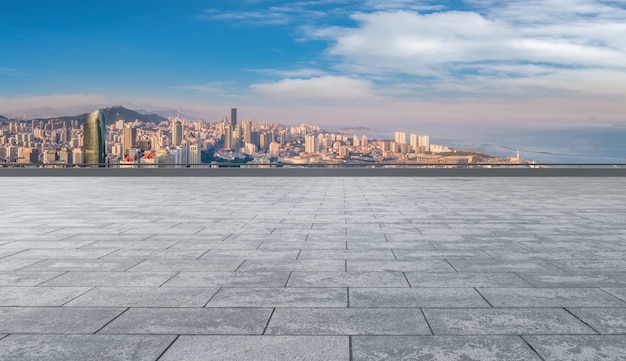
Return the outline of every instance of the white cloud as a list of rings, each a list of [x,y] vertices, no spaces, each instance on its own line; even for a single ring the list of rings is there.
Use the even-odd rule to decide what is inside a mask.
[[[286,99],[313,100],[337,100],[341,101],[350,100],[370,99],[374,97],[371,91],[372,83],[366,80],[341,76],[322,76],[305,79],[284,79],[274,83],[254,84],[250,86],[252,89],[265,96]]]
[[[293,69],[249,69],[249,71],[264,74],[281,77],[282,78],[306,78],[317,77],[327,75],[327,72],[323,70],[314,68],[297,68]]]
[[[208,82],[210,83],[197,84],[185,85],[175,86],[176,89],[191,90],[200,92],[205,93],[226,93],[226,88],[232,84],[227,83],[223,82]]]
[[[478,1],[476,11],[446,11],[423,14],[415,11],[384,11],[352,14],[352,19],[358,23],[355,27],[330,27],[304,28],[310,39],[326,40],[330,42],[327,54],[336,60],[336,69],[360,75],[365,78],[386,77],[391,84],[404,76],[422,84],[422,89],[443,88],[480,96],[480,91],[499,88],[501,96],[510,91],[517,94],[520,90],[518,83],[529,89],[540,88],[586,93],[593,92],[626,96],[626,87],[617,86],[626,71],[626,11],[615,2],[594,0],[544,0]],[[500,88],[504,84],[510,84],[512,88]],[[405,1],[399,0],[394,3],[401,5]]]

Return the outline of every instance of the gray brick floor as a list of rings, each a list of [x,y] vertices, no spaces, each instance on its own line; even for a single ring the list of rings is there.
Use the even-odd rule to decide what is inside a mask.
[[[626,178],[356,178],[344,177],[312,178],[161,178],[0,178],[3,195],[0,199],[0,360],[355,360],[624,360],[626,353]]]

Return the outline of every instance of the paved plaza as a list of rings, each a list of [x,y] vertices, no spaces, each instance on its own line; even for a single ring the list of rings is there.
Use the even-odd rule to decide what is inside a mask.
[[[105,177],[25,178],[0,178],[0,361],[56,360],[60,361],[109,360],[183,361],[210,360],[309,360],[332,361],[399,360],[545,360],[626,360],[626,178],[552,178],[282,177]]]

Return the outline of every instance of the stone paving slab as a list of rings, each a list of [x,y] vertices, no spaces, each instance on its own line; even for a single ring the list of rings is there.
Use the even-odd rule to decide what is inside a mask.
[[[34,264],[43,260],[44,259],[8,259],[4,258],[0,260],[0,271],[13,271],[20,270],[26,267]]]
[[[287,283],[290,273],[288,272],[180,272],[163,285],[165,287],[284,287]]]
[[[228,237],[228,241],[208,241],[202,237],[191,239],[184,239],[178,242],[174,245],[168,248],[170,250],[201,250],[206,251],[215,249],[216,250],[244,250],[248,249],[251,250],[259,248],[263,242],[262,240],[253,240],[249,241],[232,239]],[[176,236],[171,238],[179,239]],[[226,238],[228,236],[222,236],[222,238]]]
[[[537,361],[542,361],[521,338],[513,336],[385,336],[356,336],[352,338],[353,361],[374,361],[383,360],[406,361]]]
[[[286,287],[303,287],[307,288],[324,287],[410,287],[403,273],[399,272],[293,272]]]
[[[386,259],[391,260],[396,259],[390,249],[384,250],[373,249],[359,250],[315,250],[307,249],[301,251],[298,257],[299,260],[316,259],[321,259],[323,260],[328,259],[367,260],[384,260]]]
[[[379,240],[371,241],[366,241],[354,240],[353,241],[351,237],[347,242],[347,248],[356,250],[361,249],[389,249],[420,250],[434,250],[434,247],[432,243],[427,241],[387,241],[387,242]]]
[[[117,248],[80,249],[52,248],[47,248],[43,249],[29,249],[11,256],[5,257],[7,258],[22,259],[20,258],[35,259],[65,258],[86,259],[97,259],[105,256],[117,250]]]
[[[226,259],[230,258],[241,259],[281,259],[294,260],[297,258],[300,251],[298,250],[231,250],[217,249],[215,250],[210,250],[203,255],[198,259]]]
[[[0,286],[36,286],[41,283],[63,274],[63,272],[56,272],[34,271],[16,271],[8,272],[4,271],[0,273]]]
[[[626,287],[626,272],[597,272],[593,273],[572,273],[550,274],[542,274],[538,273],[530,274],[519,274],[519,276],[535,287],[560,288],[574,288],[578,287],[583,288],[604,287]]]
[[[117,286],[121,287],[130,286],[142,287],[159,286],[163,284],[177,273],[171,272],[86,272],[71,271],[44,283],[43,286],[59,286],[63,287],[74,286],[100,286],[104,287],[111,286]]]
[[[385,309],[349,308],[279,308],[274,312],[265,334],[278,335],[430,335],[431,332],[420,309],[397,309],[389,308]]]
[[[345,250],[347,247],[346,242],[340,241],[303,241],[299,242],[289,241],[263,241],[258,247],[259,250],[280,250],[295,249],[299,250],[303,249],[326,250]]]
[[[161,355],[174,340],[174,336],[140,335],[142,336],[128,335],[119,336],[115,335],[12,335],[0,340],[0,359],[4,361],[39,361],[43,360],[52,361],[125,361],[129,360],[142,361],[154,361]]]
[[[128,269],[128,271],[135,272],[180,272],[184,271],[195,272],[219,272],[234,271],[240,267],[244,261],[237,259],[198,260],[157,260],[147,259]]]
[[[483,334],[487,335],[552,334],[597,334],[594,330],[588,327],[571,314],[563,309],[548,308],[544,309],[528,309],[520,308],[498,309],[489,308],[485,309],[424,309],[424,313],[435,335],[474,335]]]
[[[350,307],[387,307],[391,308],[396,307],[489,307],[489,304],[472,288],[363,288],[350,289]]]
[[[114,334],[201,334],[208,335],[212,334],[223,335],[262,334],[272,312],[272,308],[131,308],[126,312],[102,329],[99,333]]]
[[[561,269],[545,260],[493,260],[489,259],[467,260],[462,260],[452,259],[448,262],[459,272],[501,272],[552,273],[564,272]]]
[[[346,260],[246,260],[237,271],[246,272],[261,272],[284,271],[317,271],[321,272],[346,271]]]
[[[477,290],[495,307],[626,307],[626,303],[611,295],[597,288],[501,288],[481,288]]]
[[[158,361],[271,361],[282,360],[305,361],[315,360],[326,361],[349,361],[349,338],[344,336],[216,336],[180,336]]]
[[[209,302],[205,307],[347,307],[347,288],[222,288]]]
[[[0,287],[0,306],[60,306],[90,290],[90,287],[13,287],[7,286],[5,287]]]
[[[0,307],[0,333],[29,333],[40,334],[44,333],[75,334],[79,333],[90,334],[97,331],[109,322],[122,313],[126,309],[120,308],[75,308],[53,307]]]
[[[564,270],[566,272],[588,273],[595,272],[623,272],[626,268],[626,259],[605,259],[603,260],[552,260],[551,263],[560,269]]]
[[[409,272],[413,271],[420,272],[455,272],[454,268],[448,262],[443,260],[429,260],[401,261],[389,260],[385,261],[371,260],[347,260],[347,270],[351,272],[365,272],[369,271],[392,272]]]
[[[551,336],[524,336],[524,338],[542,357],[546,361],[559,361],[563,360],[572,361],[622,361],[626,352],[626,335],[612,336],[607,335],[599,336],[588,335],[572,336]]]
[[[483,288],[490,287],[500,288],[513,287],[528,287],[529,283],[514,273],[437,273],[415,272],[405,272],[407,279],[412,287],[479,287]]]
[[[98,287],[87,292],[64,305],[70,307],[111,307],[113,304],[116,307],[203,307],[218,290],[218,288],[182,288],[148,287]]]
[[[421,250],[399,249],[393,249],[394,254],[398,260],[422,260],[445,259],[482,259],[480,258],[491,259],[492,257],[486,253],[480,250]]]
[[[34,270],[37,271],[124,271],[138,264],[142,260],[130,259],[111,260],[107,259],[89,259],[85,260],[77,259],[51,259],[38,262],[21,270],[28,271]]]
[[[204,254],[208,250],[156,250],[124,249],[120,249],[102,257],[103,260],[116,259],[135,259],[139,260],[150,259],[164,259],[168,260],[177,259],[189,259],[193,260],[197,259]]]
[[[140,241],[127,239],[121,240],[114,239],[112,240],[99,240],[80,247],[83,249],[102,248],[117,248],[121,249],[148,250],[160,250],[169,249],[180,242],[174,239],[166,240],[153,239],[149,238]]]

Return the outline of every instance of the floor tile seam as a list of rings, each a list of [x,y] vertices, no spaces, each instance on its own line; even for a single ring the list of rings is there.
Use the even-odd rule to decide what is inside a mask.
[[[563,307],[564,310],[569,314],[575,318],[580,322],[595,332],[596,334],[600,335],[603,333],[601,333],[596,329],[588,323],[574,313],[568,308],[567,307]]]
[[[243,261],[231,272],[239,272],[239,270],[244,264],[247,260],[248,259],[243,259]],[[193,271],[179,271],[182,272],[195,272]],[[199,272],[206,272],[204,271],[196,271]],[[241,272],[245,272],[247,271],[243,271]],[[252,272],[254,272],[253,270]]]
[[[99,328],[94,332],[91,334],[97,334],[125,313],[131,308],[125,308],[123,311],[104,324],[104,325]]]
[[[276,310],[276,307],[274,307],[271,312],[265,325],[261,334],[261,335],[265,335],[266,333],[272,318]]]
[[[291,280],[292,275],[294,272],[295,271],[290,271],[284,284],[283,288],[287,288],[290,278]],[[259,273],[254,273],[257,274]]]
[[[424,309],[425,308],[421,307],[419,309],[428,327],[431,334],[431,335],[435,335],[435,333],[424,311]]]
[[[212,295],[202,307],[204,308],[208,307],[207,306],[214,298],[223,288],[224,287],[219,287],[217,291]]]
[[[27,248],[29,249],[24,249],[17,251],[13,252],[15,253],[10,253],[0,257],[0,260],[5,258],[20,254],[28,251],[34,248]],[[0,250],[2,250],[1,248]]]
[[[446,262],[454,271],[455,273],[459,273],[459,272],[450,261],[450,260],[446,258],[447,259],[442,259],[442,261]]]
[[[411,283],[408,278],[405,271],[402,271],[402,275],[403,275],[405,280],[410,288],[414,288],[413,287],[411,284]]]
[[[61,272],[61,273],[51,278],[46,280],[39,283],[32,287],[57,287],[55,286],[45,286],[45,283],[52,281],[69,273],[71,271],[58,271]],[[32,265],[26,267],[29,267],[41,262],[38,262]],[[76,287],[74,286],[63,286],[66,287]]]
[[[96,287],[92,287],[87,290],[69,300],[64,303],[63,303],[58,307],[63,307],[69,303],[86,294],[96,289]]]
[[[169,250],[173,247],[181,243],[182,242],[184,241],[180,240],[176,242],[169,246],[164,248],[164,250]],[[145,241],[143,240],[139,241],[141,242]],[[152,236],[148,237],[149,238]]]
[[[179,339],[180,335],[176,335],[173,339],[158,356],[155,360],[155,361],[159,361],[167,352],[174,344],[178,339]]]
[[[519,337],[522,341],[524,343],[528,346],[533,353],[537,355],[540,360],[545,361],[546,361],[545,359],[531,343],[522,335],[519,336]]]
[[[141,260],[137,263],[121,271],[124,272],[142,272],[140,271],[131,271],[132,268],[134,268],[147,261],[149,261],[150,260],[146,258]],[[106,272],[108,271],[103,271]]]
[[[173,275],[156,287],[159,288],[160,288],[167,284],[170,281],[176,277],[181,273],[180,271],[176,271]]]
[[[599,290],[624,303],[625,304],[624,307],[626,307],[626,297],[624,298],[617,296],[613,294],[606,290],[604,289],[607,288],[626,288],[624,287],[597,287]]]
[[[122,250],[123,248],[120,247],[115,250],[105,254],[99,257],[94,258],[97,260],[105,259],[104,258]]]

